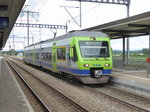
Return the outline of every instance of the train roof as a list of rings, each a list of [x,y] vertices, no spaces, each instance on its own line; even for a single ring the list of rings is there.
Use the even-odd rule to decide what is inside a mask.
[[[100,32],[86,31],[72,31],[64,35],[56,37],[56,38],[49,39],[49,40],[54,41],[68,38],[75,37],[108,37],[108,35],[104,33]]]
[[[104,33],[100,32],[90,31],[72,31],[68,33],[54,38],[50,39],[49,39],[42,43],[44,43],[51,42],[64,39],[74,37],[108,37],[108,35]]]
[[[50,39],[49,39],[45,41],[40,42],[24,47],[27,48],[25,47],[29,47],[39,44],[43,44],[49,42],[51,42],[63,39],[74,37],[108,37],[108,35],[104,33],[100,32],[90,31],[72,31],[64,35],[60,36]]]

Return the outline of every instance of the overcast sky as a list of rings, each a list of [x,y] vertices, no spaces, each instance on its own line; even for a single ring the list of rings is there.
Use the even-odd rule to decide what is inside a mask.
[[[68,31],[74,30],[78,30],[98,25],[113,21],[127,17],[127,10],[126,6],[120,5],[116,5],[92,3],[82,3],[82,26],[81,28],[74,22],[73,21],[67,12],[62,6],[68,6],[77,7],[79,6],[79,2],[72,2],[64,0],[27,0],[25,4],[29,6],[25,6],[23,10],[30,10],[35,12],[39,12],[39,16],[30,17],[30,23],[52,24],[57,25],[64,25],[67,23],[68,27],[69,27]],[[150,11],[150,0],[131,0],[130,11],[130,16],[136,15],[139,14]],[[21,49],[28,44],[25,38],[27,34],[26,33],[26,28],[14,28],[14,29],[10,36],[15,35],[15,40],[18,44],[15,44],[15,49]],[[30,29],[30,37],[34,37],[34,43],[39,41],[41,37],[41,40],[45,40],[53,37],[53,33],[51,32],[56,32],[55,30],[51,31],[50,29]],[[148,36],[144,37],[130,38],[130,49],[133,50],[145,48],[148,48]],[[77,17],[75,19],[78,23],[79,21],[79,8],[67,8],[73,17]],[[113,49],[117,49],[121,50],[122,48],[122,41],[120,38],[119,40],[115,40],[111,41],[112,47]],[[26,22],[26,14],[23,15],[19,17],[17,22]],[[7,43],[5,48],[3,49],[9,49],[8,45],[9,46],[13,47],[12,42],[11,44],[12,38],[10,38]],[[65,33],[65,30],[58,30],[56,35],[60,35]],[[32,39],[30,39],[30,43],[32,43]],[[21,41],[20,44],[17,40]]]

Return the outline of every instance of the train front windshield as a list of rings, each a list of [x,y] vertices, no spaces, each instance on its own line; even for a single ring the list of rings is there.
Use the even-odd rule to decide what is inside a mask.
[[[79,44],[82,57],[86,58],[97,57],[95,58],[102,57],[109,57],[109,51],[108,42],[106,41],[79,41]]]

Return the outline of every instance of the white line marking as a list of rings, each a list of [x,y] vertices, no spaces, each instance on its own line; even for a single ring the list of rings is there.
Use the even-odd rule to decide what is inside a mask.
[[[140,79],[146,80],[150,81],[150,79],[139,77],[126,75],[125,74],[115,73],[113,71],[113,74],[122,75],[123,76],[135,78]]]

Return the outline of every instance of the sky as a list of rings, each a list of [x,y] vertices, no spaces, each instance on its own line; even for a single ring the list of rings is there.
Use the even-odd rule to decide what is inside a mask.
[[[127,10],[126,6],[120,5],[105,4],[93,3],[82,2],[82,18],[81,16],[82,22],[82,27],[79,27],[71,18],[65,9],[64,6],[68,6],[73,8],[67,8],[70,13],[73,17],[75,17],[76,22],[80,23],[79,22],[80,18],[79,17],[79,6],[79,2],[73,2],[65,0],[27,0],[22,10],[26,11],[27,10],[34,12],[38,12],[39,14],[36,13],[34,16],[30,15],[30,23],[46,24],[59,25],[68,25],[68,31],[74,30],[78,30],[94,26],[99,25],[117,20],[122,19],[127,17]],[[2,49],[7,50],[12,48],[17,49],[23,49],[24,46],[27,46],[27,38],[26,40],[27,32],[26,28],[19,28],[15,27],[12,31],[8,40],[5,48]],[[67,33],[66,32],[65,30],[52,30],[48,29],[30,28],[30,44],[38,42],[38,41],[53,38],[53,32],[57,32],[57,36]],[[150,0],[131,0],[130,11],[130,16],[136,15],[139,14],[150,11]],[[136,50],[140,49],[147,48],[149,47],[148,39],[150,38],[147,36],[142,37],[130,38],[130,50]],[[122,50],[122,39],[117,39],[115,40],[111,40],[111,44],[113,49],[118,50]],[[22,22],[26,22],[26,15],[25,13],[21,13],[17,20],[17,22],[21,23]],[[12,42],[13,40],[12,36],[13,38],[14,36],[14,42],[16,42],[14,46]]]

